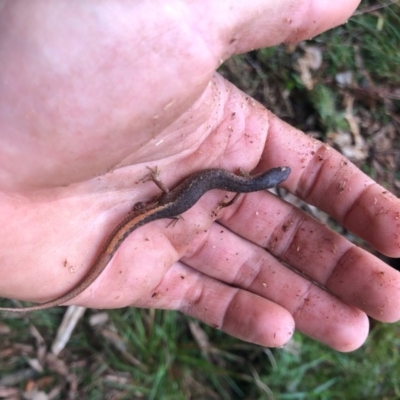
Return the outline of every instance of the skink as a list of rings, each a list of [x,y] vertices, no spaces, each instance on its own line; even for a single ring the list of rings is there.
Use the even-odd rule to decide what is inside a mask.
[[[55,299],[41,304],[20,308],[0,308],[0,311],[23,312],[28,312],[46,309],[64,304],[81,293],[93,283],[106,267],[122,243],[133,231],[150,222],[164,218],[174,218],[188,210],[208,191],[214,189],[222,189],[230,192],[245,193],[263,190],[276,186],[286,180],[291,172],[289,167],[277,167],[255,176],[241,176],[222,169],[207,169],[198,171],[188,176],[171,191],[165,192],[154,201],[145,206],[138,212],[129,215],[119,223],[105,241],[97,257],[88,272],[78,284],[68,292]]]

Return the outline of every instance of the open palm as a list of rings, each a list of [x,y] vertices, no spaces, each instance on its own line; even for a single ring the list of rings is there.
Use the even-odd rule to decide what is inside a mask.
[[[383,253],[400,257],[399,221],[400,202],[335,151],[290,127],[214,72],[223,60],[236,53],[259,47],[311,37],[345,20],[358,1],[324,5],[320,2],[261,1],[250,4],[172,1],[134,2],[104,1],[100,3],[3,0],[0,4],[0,208],[2,245],[0,251],[0,296],[45,302],[70,290],[86,274],[106,237],[136,203],[149,200],[159,192],[153,183],[144,181],[150,167],[159,167],[164,184],[171,187],[193,171],[210,167],[260,172],[277,165],[289,165],[293,172],[284,185],[292,193],[332,215],[335,219]],[[386,322],[400,319],[400,274],[297,209],[266,191],[243,196],[230,207],[220,210],[217,203],[226,198],[226,192],[214,191],[207,194],[173,226],[163,219],[144,226],[128,237],[99,278],[71,303],[98,308],[137,306],[180,310],[240,338],[267,346],[282,346],[296,329],[345,352],[361,345],[369,332],[367,314]]]

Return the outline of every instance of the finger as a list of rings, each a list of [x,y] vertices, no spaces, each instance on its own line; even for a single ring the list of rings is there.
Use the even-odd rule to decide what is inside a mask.
[[[348,229],[365,240],[382,253],[392,257],[400,257],[400,200],[379,185],[361,171],[339,153],[325,144],[307,136],[277,118],[271,115],[269,134],[265,152],[269,164],[288,164],[292,169],[292,173],[285,185],[288,189],[307,202],[326,212]]]
[[[267,249],[279,259],[285,262],[298,271],[326,288],[341,300],[358,308],[376,319],[389,322],[400,320],[400,273],[367,252],[357,247],[313,218],[276,197],[268,193],[254,193],[242,198],[242,202],[227,209],[221,221],[237,234]]]
[[[183,261],[199,271],[220,281],[224,281],[232,286],[240,288],[276,303],[288,310],[294,317],[297,329],[303,333],[340,351],[351,351],[362,345],[368,334],[368,320],[365,314],[359,310],[344,303],[334,296],[286,267],[264,249],[240,237],[217,224],[209,228],[207,237],[201,239],[201,245],[195,242],[192,252],[187,254]],[[245,224],[248,230],[254,226],[248,221],[244,221],[245,212],[240,212],[233,217]]]
[[[243,340],[269,347],[276,347],[284,345],[291,337],[294,331],[294,321],[289,312],[280,306],[252,293],[229,286],[224,283],[208,277],[181,264],[177,263],[173,268],[169,269],[163,280],[154,290],[149,307],[179,310],[231,335]]]

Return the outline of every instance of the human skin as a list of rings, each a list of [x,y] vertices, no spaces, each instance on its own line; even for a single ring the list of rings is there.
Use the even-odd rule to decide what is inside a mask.
[[[346,21],[359,1],[274,1],[238,2],[175,1],[131,2],[111,0],[84,2],[79,1],[1,0],[0,5],[0,236],[0,296],[38,302],[50,300],[72,289],[87,272],[107,235],[135,204],[153,198],[159,191],[152,182],[143,182],[149,167],[159,167],[163,182],[171,188],[191,172],[210,167],[259,172],[280,165],[289,165],[293,171],[283,186],[297,196],[323,210],[383,254],[400,257],[400,202],[335,151],[289,126],[214,72],[225,58],[251,49],[304,40]],[[368,315],[387,323],[400,319],[400,274],[318,222],[266,191],[242,196],[231,206],[218,211],[218,202],[227,198],[223,191],[209,192],[173,226],[161,219],[130,234],[99,278],[71,303],[94,308],[113,308],[131,306],[179,310],[241,339],[267,346],[280,346],[287,342],[296,329],[340,351],[355,350],[368,336]]]

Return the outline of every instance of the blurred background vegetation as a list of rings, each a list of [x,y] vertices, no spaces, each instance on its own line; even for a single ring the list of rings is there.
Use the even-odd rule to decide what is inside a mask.
[[[240,341],[176,312],[133,309],[109,311],[87,310],[70,337],[65,338],[66,347],[53,344],[66,309],[58,308],[25,316],[0,314],[0,399],[283,399],[400,399],[400,324],[389,325],[371,321],[371,334],[365,345],[357,351],[347,354],[338,353],[297,333],[288,345],[280,349],[269,349]],[[398,1],[363,1],[359,9],[346,24],[307,42],[259,50],[230,59],[220,69],[221,74],[289,123],[336,148],[381,184],[400,196],[400,10]],[[322,215],[314,215],[352,239],[350,234]],[[72,308],[72,312],[84,312],[78,308]],[[1,305],[11,305],[8,301],[2,300]],[[398,260],[384,260],[394,265]]]

